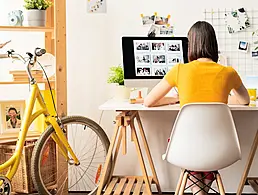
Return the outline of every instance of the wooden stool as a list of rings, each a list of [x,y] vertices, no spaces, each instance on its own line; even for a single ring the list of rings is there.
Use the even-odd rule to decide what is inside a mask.
[[[115,132],[112,138],[106,159],[103,172],[101,178],[98,189],[97,195],[101,195],[101,193],[104,187],[104,179],[107,173],[108,163],[113,156],[113,165],[111,169],[110,175],[106,186],[105,195],[111,194],[113,193],[117,195],[122,193],[122,190],[124,195],[129,195],[131,192],[134,185],[135,184],[133,195],[137,195],[141,193],[141,189],[143,186],[143,194],[152,195],[151,184],[156,184],[157,189],[160,195],[161,193],[161,189],[153,163],[148,144],[146,139],[141,121],[139,115],[138,111],[122,111],[116,118],[116,123]],[[131,139],[135,144],[139,162],[142,170],[143,176],[113,176],[113,173],[119,149],[122,141],[123,149],[123,155],[127,154],[127,146],[126,131],[128,126],[130,126],[131,132]],[[146,165],[142,154],[142,150],[139,144],[139,141],[134,123],[135,118],[136,118],[140,133],[147,156],[148,160],[153,176],[148,176],[147,174]],[[115,146],[115,142],[116,144],[114,155],[113,155],[113,151]]]

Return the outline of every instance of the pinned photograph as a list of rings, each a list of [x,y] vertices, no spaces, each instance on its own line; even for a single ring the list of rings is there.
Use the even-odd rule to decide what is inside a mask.
[[[230,34],[241,31],[249,27],[250,27],[250,23],[249,18],[244,8],[241,8],[236,10],[225,14],[225,20],[228,31]]]
[[[15,131],[19,131],[21,127],[21,123],[25,106],[25,101],[21,100],[21,101],[16,100],[18,101],[8,101],[1,103],[1,111],[3,131],[5,133],[11,133]]]
[[[160,29],[160,35],[162,35],[173,36],[174,34],[174,27],[172,26],[161,26]]]
[[[153,67],[153,75],[158,76],[162,76],[166,75],[167,71],[167,67]]]
[[[155,24],[158,25],[167,25],[169,20],[169,17],[164,17],[156,16],[155,20]]]
[[[181,62],[181,56],[179,55],[168,55],[167,58],[167,63],[171,65],[172,63],[173,65]]]
[[[159,43],[154,43],[150,44],[153,46],[151,47],[152,51],[165,51],[165,43],[163,42],[157,42]]]
[[[150,67],[137,67],[137,76],[150,76],[151,74],[151,72]]]
[[[178,43],[168,43],[167,46],[167,50],[170,52],[180,52],[181,51],[180,44]]]
[[[106,0],[88,0],[87,3],[88,4],[87,7],[87,12],[90,13],[106,13],[107,9],[107,5],[105,4],[107,4]]]
[[[165,55],[153,55],[152,58],[152,64],[155,65],[162,64],[166,64],[166,60]]]
[[[258,60],[258,51],[252,51],[252,58],[257,58]]]
[[[155,19],[155,15],[149,16],[143,16],[142,14],[142,23],[143,25],[147,25],[154,24]]]
[[[151,26],[148,32],[147,36],[150,37],[155,37],[158,33],[159,35],[160,28],[159,27],[155,25],[151,25]]]
[[[241,51],[247,52],[248,50],[248,42],[244,41],[239,41],[239,44],[238,49]]]
[[[140,64],[149,64],[150,62],[150,55],[148,54],[137,54],[135,58],[136,59],[136,63],[139,65]]]
[[[150,49],[150,44],[147,42],[136,42],[135,47],[136,45],[136,50],[139,51],[149,51]]]

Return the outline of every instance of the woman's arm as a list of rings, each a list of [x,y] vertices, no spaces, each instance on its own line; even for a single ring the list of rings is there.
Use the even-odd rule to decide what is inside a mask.
[[[153,89],[146,97],[144,100],[144,106],[149,107],[159,106],[164,105],[173,104],[179,101],[178,97],[165,97],[165,96],[172,88],[172,86],[168,83],[166,79],[162,79]]]
[[[228,100],[228,104],[237,104],[248,105],[250,102],[250,98],[247,90],[243,84],[237,89],[233,89],[233,91],[234,95],[230,96],[229,96]]]

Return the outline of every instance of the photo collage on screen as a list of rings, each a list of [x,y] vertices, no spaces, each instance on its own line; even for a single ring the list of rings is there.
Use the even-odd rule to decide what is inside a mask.
[[[136,76],[163,76],[175,65],[179,63],[183,63],[182,41],[178,40],[168,41],[167,40],[161,41],[154,41],[134,40],[134,48],[135,66]]]

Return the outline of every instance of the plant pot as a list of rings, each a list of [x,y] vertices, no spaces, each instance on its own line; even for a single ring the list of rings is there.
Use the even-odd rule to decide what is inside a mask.
[[[32,10],[27,10],[27,18],[28,26],[40,26],[44,27],[46,22],[46,10],[30,9]]]
[[[128,88],[124,86],[120,85],[117,85],[115,90],[115,94],[114,99],[119,100],[125,100],[130,98],[130,88]]]

